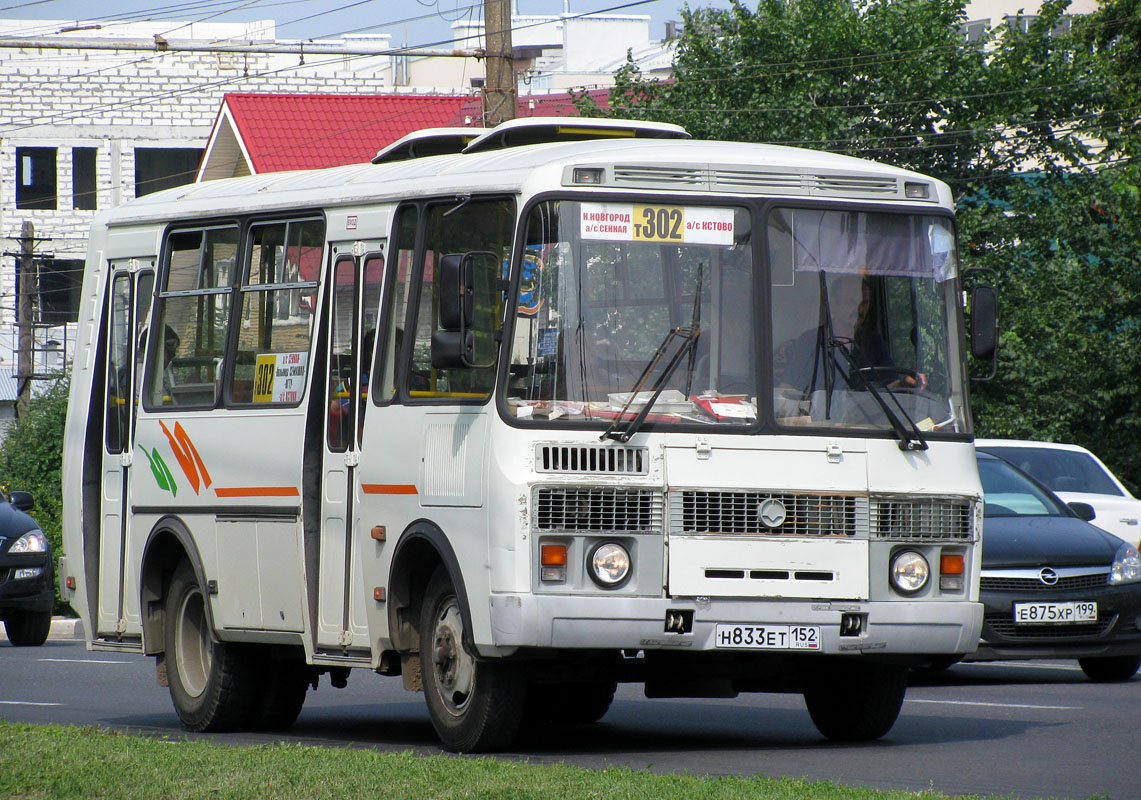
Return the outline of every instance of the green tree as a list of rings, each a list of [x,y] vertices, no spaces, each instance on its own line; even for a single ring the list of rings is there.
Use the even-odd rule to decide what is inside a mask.
[[[672,80],[646,80],[631,63],[618,73],[610,101],[613,114],[679,122],[700,138],[765,142],[825,149],[911,168],[950,181],[959,196],[972,192],[980,179],[998,177],[1033,160],[1044,170],[1063,171],[1091,155],[1081,134],[1091,128],[1095,113],[1110,101],[1094,60],[1078,57],[1083,44],[1075,35],[1055,35],[1070,0],[1048,0],[1032,22],[987,29],[974,41],[966,42],[964,0],[761,0],[753,12],[737,0],[730,9],[684,9],[685,30],[677,46]]]
[[[0,445],[0,479],[6,489],[29,491],[35,496],[36,507],[32,514],[51,543],[53,555],[57,560],[62,551],[62,518],[63,496],[61,482],[61,471],[65,421],[70,381],[64,374],[48,384],[43,392],[35,395],[26,414],[18,418],[9,428],[6,437]],[[57,606],[60,605],[57,586]]]

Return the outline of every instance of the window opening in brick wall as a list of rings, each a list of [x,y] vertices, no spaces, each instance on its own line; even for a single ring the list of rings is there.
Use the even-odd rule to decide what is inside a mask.
[[[72,149],[73,169],[73,208],[77,210],[95,210],[97,206],[97,175],[96,160],[98,149],[94,147],[76,147]]]
[[[135,148],[135,193],[136,197],[187,184],[193,183],[203,151],[201,148],[141,148]]]
[[[16,149],[17,172],[16,205],[17,209],[40,210],[55,210],[57,206],[56,148],[24,147]]]
[[[81,259],[46,258],[39,261],[38,278],[39,317],[41,323],[56,325],[77,321],[81,286],[85,262]]]

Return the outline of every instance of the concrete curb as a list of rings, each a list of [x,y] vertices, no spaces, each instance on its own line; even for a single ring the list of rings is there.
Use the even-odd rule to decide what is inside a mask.
[[[82,621],[76,618],[53,617],[48,640],[71,640],[84,638],[84,633]],[[0,624],[0,642],[8,642],[5,628]]]

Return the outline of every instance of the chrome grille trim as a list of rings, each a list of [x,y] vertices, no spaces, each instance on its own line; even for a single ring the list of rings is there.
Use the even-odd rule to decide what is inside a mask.
[[[634,447],[591,445],[537,444],[535,451],[535,471],[543,473],[646,475],[649,471],[648,449],[644,447]]]
[[[1043,582],[1040,578],[1042,568],[1014,568],[983,570],[980,580],[980,588],[985,590],[1015,592],[1051,592],[1082,591],[1103,588],[1107,585],[1110,572],[1109,566],[1097,567],[1060,567],[1051,569],[1058,579],[1051,585]]]
[[[778,536],[853,537],[868,529],[868,498],[854,495],[802,494],[761,491],[727,490],[704,490],[677,490],[670,492],[670,531],[675,534],[736,534]],[[779,500],[785,507],[785,522],[771,529],[761,521],[759,505],[769,499]]]
[[[533,497],[533,526],[536,531],[566,533],[585,532],[608,533],[663,533],[663,499],[659,490],[592,487],[535,487]]]
[[[961,541],[968,542],[974,540],[972,500],[964,498],[873,497],[871,501],[871,516],[870,529],[872,538],[896,541]]]

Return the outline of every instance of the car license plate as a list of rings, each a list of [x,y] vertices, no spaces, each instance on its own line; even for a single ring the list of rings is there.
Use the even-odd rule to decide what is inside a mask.
[[[1057,624],[1094,622],[1098,620],[1097,603],[1092,601],[1076,601],[1074,602],[1051,602],[1015,603],[1013,609],[1015,624]]]
[[[785,649],[821,650],[820,628],[816,626],[733,624],[717,624],[714,644],[719,648]]]

